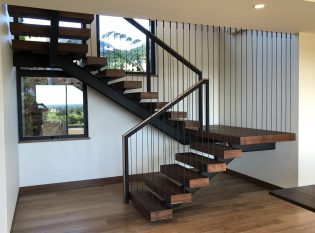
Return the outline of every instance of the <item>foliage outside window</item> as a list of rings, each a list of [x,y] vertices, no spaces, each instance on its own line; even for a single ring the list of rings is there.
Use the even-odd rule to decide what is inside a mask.
[[[87,123],[87,115],[85,111],[86,88],[79,80],[72,78],[28,77],[21,77],[21,94],[20,101],[21,111],[20,140],[53,138],[74,137],[87,136],[86,121]]]
[[[100,56],[108,58],[108,68],[123,69],[129,72],[146,72],[146,36],[141,32],[121,17],[99,16],[99,50]],[[137,22],[150,31],[150,20],[144,20],[136,19]]]

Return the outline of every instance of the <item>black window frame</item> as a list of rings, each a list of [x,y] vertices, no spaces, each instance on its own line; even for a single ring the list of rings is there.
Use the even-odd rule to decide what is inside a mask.
[[[19,142],[46,141],[53,141],[65,139],[69,140],[74,139],[72,140],[78,139],[89,138],[88,114],[88,104],[87,89],[87,85],[82,81],[83,95],[83,102],[84,124],[84,134],[76,135],[59,135],[41,136],[25,137],[23,134],[23,124],[22,107],[23,109],[22,102],[22,77],[40,77],[45,78],[50,77],[55,78],[59,77],[66,78],[75,78],[68,75],[62,71],[38,70],[28,70],[30,69],[24,70],[17,66],[16,71],[17,83],[16,81],[17,89],[17,97],[18,119],[18,132]]]
[[[150,46],[150,65],[151,75],[156,75],[157,71],[156,70],[156,48],[155,43],[151,41]],[[101,54],[100,51],[100,21],[99,19],[100,15],[96,15],[96,25],[97,43],[97,55],[99,58]],[[150,30],[155,36],[156,30],[156,22],[151,20],[149,20],[150,26]],[[141,75],[145,75],[147,74],[145,70],[145,72],[129,71],[126,71],[126,74],[133,74],[137,75],[137,74]]]

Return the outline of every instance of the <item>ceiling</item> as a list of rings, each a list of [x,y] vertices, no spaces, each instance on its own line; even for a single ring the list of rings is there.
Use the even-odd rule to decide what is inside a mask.
[[[166,20],[214,25],[227,26],[250,29],[256,29],[283,32],[315,32],[315,0],[306,1],[300,0],[188,0],[106,0],[51,0],[47,1],[39,0],[0,0],[2,2],[14,5],[21,5],[60,10],[120,16],[139,18],[161,19]],[[257,3],[266,3],[266,8],[259,10],[254,10],[253,5]]]

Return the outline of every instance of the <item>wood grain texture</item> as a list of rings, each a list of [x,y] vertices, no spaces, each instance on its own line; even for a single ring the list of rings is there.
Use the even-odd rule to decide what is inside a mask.
[[[207,187],[209,184],[209,178],[205,177],[201,175],[197,172],[191,170],[177,164],[170,164],[166,165],[161,165],[161,173],[162,173],[173,180],[182,185],[191,188],[196,188]]]
[[[91,56],[87,56],[87,57],[83,59],[82,63],[82,67],[89,71],[95,71],[101,69],[103,67],[107,66],[107,58],[105,57],[99,57]]]
[[[121,78],[125,76],[125,71],[121,69],[104,69],[106,70],[99,71],[95,76],[99,78],[110,79],[117,79]]]
[[[187,118],[187,112],[177,111],[169,111],[165,113],[165,117],[171,120],[172,119],[182,119]]]
[[[165,204],[158,199],[152,194],[145,190],[141,191],[133,191],[130,193],[131,199],[132,202],[137,209],[151,222],[169,219],[173,217],[173,210],[165,206]]]
[[[149,189],[151,191],[158,196],[160,200],[164,201],[171,205],[176,204],[191,202],[192,200],[192,194],[185,191],[183,187],[180,187],[175,184],[159,174],[154,174],[156,175],[147,176],[145,179],[145,184]]]
[[[213,155],[222,159],[240,158],[242,155],[242,150],[240,149],[235,149],[222,145],[209,143],[193,142],[191,144],[191,148],[198,151]]]
[[[158,93],[156,92],[137,92],[133,93],[127,93],[124,95],[133,100],[140,101],[144,99],[158,99]]]
[[[116,184],[104,186],[100,186],[21,196],[18,203],[15,223],[12,230],[13,233],[119,233],[148,233],[181,232],[198,233],[202,232],[217,233],[266,233],[271,232],[300,233],[314,233],[315,223],[315,217],[314,213],[269,195],[267,190],[238,178],[220,173],[211,180],[211,186],[199,190],[194,196],[194,202],[185,204],[173,211],[173,219],[153,224],[147,221],[132,203],[128,205],[122,204],[122,184]]]
[[[190,130],[191,134],[195,136],[206,138],[216,141],[235,143],[239,145],[250,145],[268,143],[289,141],[293,141],[297,139],[295,133],[291,133],[274,131],[261,130],[257,129],[245,128],[221,125],[211,125],[208,130],[205,129],[205,125],[203,131],[194,130]]]
[[[222,162],[219,162],[205,156],[204,156],[189,152],[185,153],[177,153],[175,159],[176,157],[176,160],[190,166],[207,173],[217,172],[221,172],[226,171],[226,163]]]
[[[190,120],[184,119],[170,119],[171,124],[174,126],[184,129],[190,129],[197,130],[199,129],[201,125],[199,121]]]
[[[12,43],[12,48],[14,52],[30,52],[36,54],[48,54],[49,50],[49,43],[47,42],[39,42],[29,41],[13,40]],[[58,46],[58,55],[70,55],[85,56],[88,50],[88,46],[85,44],[75,44],[59,43]]]
[[[309,185],[311,186],[307,186],[292,188],[283,189],[270,191],[270,194],[294,204],[300,206],[309,210],[315,212],[315,185]]]
[[[142,82],[140,81],[121,81],[114,83],[110,84],[113,88],[122,90],[126,90],[137,89],[142,87]]]

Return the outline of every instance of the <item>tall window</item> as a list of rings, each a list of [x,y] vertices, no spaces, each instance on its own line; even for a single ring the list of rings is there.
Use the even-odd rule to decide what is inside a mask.
[[[98,16],[99,46],[99,55],[108,58],[108,67],[110,68],[123,69],[128,72],[146,72],[146,61],[147,55],[146,50],[146,46],[151,46],[149,56],[150,56],[151,66],[155,62],[154,55],[154,50],[153,46],[146,44],[146,36],[141,32],[121,17],[103,16]],[[136,21],[148,30],[154,31],[154,27],[153,23],[149,20],[144,20],[136,19]]]
[[[87,136],[86,88],[80,81],[74,78],[40,77],[28,77],[19,77],[20,95],[19,104],[20,110],[19,123],[20,140],[43,139],[80,137]]]

